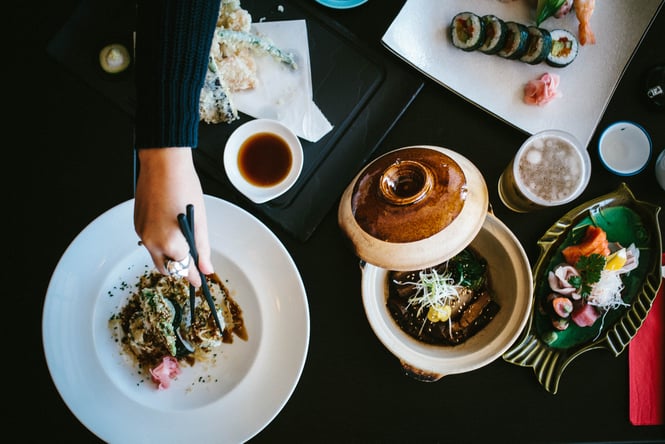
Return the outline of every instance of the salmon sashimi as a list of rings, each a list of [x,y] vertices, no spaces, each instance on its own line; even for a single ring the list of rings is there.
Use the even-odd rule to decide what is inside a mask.
[[[601,228],[589,224],[584,237],[579,244],[566,247],[562,251],[566,263],[574,266],[581,256],[589,256],[592,254],[599,254],[603,256],[608,256],[610,253],[606,232]]]

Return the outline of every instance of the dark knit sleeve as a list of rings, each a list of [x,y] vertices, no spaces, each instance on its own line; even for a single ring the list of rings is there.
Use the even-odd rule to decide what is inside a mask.
[[[195,147],[198,143],[199,105],[200,92],[205,78],[212,39],[220,7],[220,0],[137,0],[137,11],[135,81],[137,100],[135,127],[135,138],[136,148],[173,147],[183,146]]]

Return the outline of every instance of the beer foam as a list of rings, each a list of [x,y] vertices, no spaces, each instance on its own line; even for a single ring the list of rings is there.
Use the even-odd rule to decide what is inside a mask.
[[[527,145],[524,149],[521,156],[518,160],[517,169],[519,179],[529,192],[549,205],[560,203],[568,199],[578,191],[584,182],[584,164],[579,152],[570,142],[557,136],[545,135],[543,137],[534,139],[531,144]]]

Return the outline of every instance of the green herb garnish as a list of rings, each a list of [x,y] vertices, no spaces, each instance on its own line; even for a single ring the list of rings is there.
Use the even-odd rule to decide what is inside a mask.
[[[538,0],[537,4],[536,13],[536,25],[538,26],[545,20],[550,17],[554,15],[557,11],[565,2],[565,0]]]
[[[593,284],[597,283],[600,279],[602,271],[605,265],[605,257],[599,254],[595,253],[588,256],[581,256],[575,265],[575,267],[581,275],[577,276],[573,276],[568,279],[568,282],[579,291],[582,297],[586,298],[591,292]]]
[[[461,285],[474,291],[478,291],[485,286],[487,273],[487,264],[485,260],[477,256],[468,249],[464,250],[448,261],[448,269],[453,272],[453,277],[458,277]]]

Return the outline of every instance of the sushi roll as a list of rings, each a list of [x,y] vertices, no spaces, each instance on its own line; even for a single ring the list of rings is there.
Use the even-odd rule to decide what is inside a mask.
[[[528,38],[526,50],[520,59],[523,62],[535,65],[545,60],[550,53],[552,45],[552,39],[549,31],[533,26],[528,26]]]
[[[477,49],[486,54],[494,54],[502,48],[505,42],[506,36],[506,26],[504,21],[494,15],[489,14],[481,17],[485,31],[485,39],[482,45]]]
[[[461,12],[452,19],[450,33],[453,45],[458,48],[467,51],[473,51],[477,49],[484,43],[485,35],[484,25],[480,16],[470,12]]]
[[[547,64],[554,67],[565,67],[574,61],[578,53],[579,44],[577,38],[569,31],[562,29],[557,29],[550,31],[552,42],[550,52],[546,58]]]
[[[525,53],[528,40],[528,31],[526,25],[511,21],[506,21],[506,37],[504,45],[497,53],[501,57],[509,59],[518,59]]]

